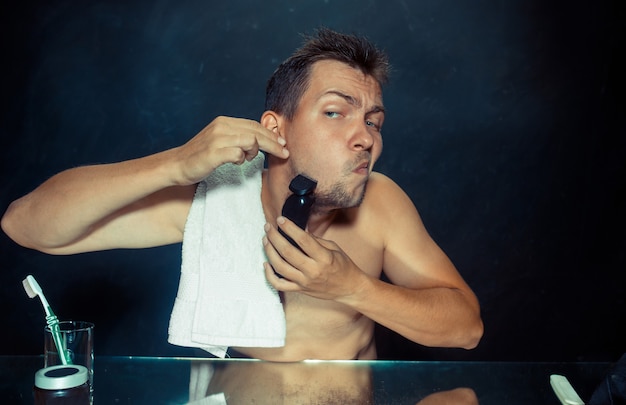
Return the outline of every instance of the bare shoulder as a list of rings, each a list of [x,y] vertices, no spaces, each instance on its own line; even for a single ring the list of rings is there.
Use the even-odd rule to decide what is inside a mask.
[[[371,227],[378,229],[381,234],[384,252],[384,271],[395,284],[407,286],[452,285],[463,285],[456,270],[448,258],[431,237],[425,227],[415,206],[407,194],[391,179],[381,173],[373,173],[366,194],[368,209],[371,213]]]
[[[381,173],[373,172],[370,176],[364,200],[358,210],[359,222],[384,250],[394,249],[401,245],[406,248],[406,243],[419,243],[429,239],[420,217],[413,202],[402,188],[390,178]]]
[[[396,183],[392,179],[381,173],[373,172],[370,177],[364,202],[370,210],[372,210],[377,219],[394,222],[407,215],[414,216],[418,214],[413,203],[404,190]]]

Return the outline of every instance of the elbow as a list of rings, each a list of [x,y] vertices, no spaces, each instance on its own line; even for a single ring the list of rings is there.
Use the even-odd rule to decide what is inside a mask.
[[[12,202],[0,220],[0,226],[2,230],[9,238],[22,247],[43,251],[43,248],[34,243],[23,230],[23,226],[16,209],[16,202]]]
[[[58,237],[58,233],[43,232],[42,227],[33,222],[28,220],[28,213],[22,207],[21,200],[17,200],[10,204],[8,208],[0,220],[0,227],[7,236],[17,244],[25,248],[35,250],[46,254],[55,255],[67,255],[81,252],[71,246],[71,243],[63,245]]]
[[[469,350],[476,348],[482,338],[484,331],[484,325],[479,315],[470,325],[466,327],[463,334],[463,338],[459,346],[464,349]]]
[[[0,226],[3,232],[10,238],[17,243],[21,245],[19,238],[17,234],[17,230],[16,221],[13,214],[14,210],[14,203],[12,203],[4,214],[0,220]]]
[[[484,328],[483,323],[480,316],[475,316],[465,322],[457,322],[454,326],[450,325],[450,327],[444,331],[441,331],[437,340],[426,344],[427,346],[471,350],[476,348],[480,342],[483,336]]]
[[[476,348],[482,339],[484,329],[482,319],[478,316],[469,322],[458,323],[452,327],[452,325],[433,334],[429,335],[427,339],[411,339],[415,342],[430,347],[471,350]]]
[[[484,325],[482,319],[480,306],[477,299],[473,298],[474,304],[469,306],[467,312],[464,317],[465,321],[461,330],[459,331],[463,337],[458,347],[468,350],[475,349],[482,339],[484,332]]]

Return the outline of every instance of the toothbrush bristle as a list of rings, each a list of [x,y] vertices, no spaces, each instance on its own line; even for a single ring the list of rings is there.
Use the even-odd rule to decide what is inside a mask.
[[[36,290],[34,289],[37,288],[33,285],[33,281],[35,284],[36,282],[32,276],[29,276],[25,279],[24,279],[22,283],[25,290],[25,291],[29,297],[29,298],[33,298],[37,296],[38,294]]]

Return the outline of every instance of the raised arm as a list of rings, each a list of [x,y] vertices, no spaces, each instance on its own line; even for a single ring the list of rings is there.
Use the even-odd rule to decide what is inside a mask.
[[[406,194],[388,178],[379,175],[380,191],[374,194],[378,200],[373,203],[381,206],[375,210],[381,214],[378,219],[382,225],[384,247],[383,269],[392,284],[370,277],[363,277],[360,285],[351,296],[344,297],[345,302],[381,324],[416,342],[427,346],[473,348],[477,345],[483,334],[483,327],[478,300],[448,257],[430,237],[415,207]]]
[[[380,280],[378,273],[364,271],[333,241],[312,237],[289,221],[278,221],[279,226],[298,243],[308,257],[289,245],[273,227],[268,227],[266,251],[273,268],[266,266],[266,277],[280,291],[299,291],[315,297],[340,302],[413,341],[427,346],[473,348],[478,344],[483,332],[478,300],[446,255],[430,237],[409,197],[393,181],[382,175],[373,173],[362,208],[368,211],[359,215],[368,218],[367,223],[360,227],[368,234],[363,249],[379,246],[382,251],[382,266],[391,283]],[[286,278],[279,278],[272,273],[274,269]],[[359,249],[352,247],[352,255],[359,255]]]
[[[239,164],[256,156],[260,150],[285,158],[289,154],[284,147],[284,140],[255,121],[228,117],[219,117],[182,146],[141,158],[117,163],[80,167],[67,170],[52,177],[30,193],[12,203],[2,218],[2,229],[18,244],[52,254],[68,254],[117,248],[134,248],[156,246],[181,241],[184,225],[196,184],[220,165],[231,162]]]

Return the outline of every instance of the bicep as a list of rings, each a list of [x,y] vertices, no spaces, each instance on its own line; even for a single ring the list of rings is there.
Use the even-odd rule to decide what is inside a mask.
[[[393,284],[399,285],[410,288],[421,288],[444,287],[470,290],[449,258],[432,238],[426,229],[418,212],[411,200],[400,188],[389,180],[392,184],[386,185],[386,199],[386,222],[389,223],[384,234],[384,248],[383,269],[386,275]]]

